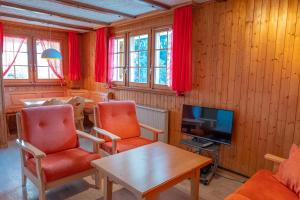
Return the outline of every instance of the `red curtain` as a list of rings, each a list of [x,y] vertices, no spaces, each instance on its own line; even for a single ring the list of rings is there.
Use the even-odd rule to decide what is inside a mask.
[[[79,48],[78,35],[75,33],[71,32],[70,31],[68,35],[69,43],[69,74],[70,80],[80,80],[81,78],[81,72],[80,59]]]
[[[177,92],[178,95],[192,90],[192,5],[176,8],[174,12],[173,27],[173,31],[172,62],[171,75],[172,73],[171,82],[171,86],[173,90]]]
[[[95,62],[95,74],[94,72],[96,82],[107,83],[108,81],[107,71],[108,63],[108,28],[106,27],[102,28],[99,28],[96,32],[96,43]]]

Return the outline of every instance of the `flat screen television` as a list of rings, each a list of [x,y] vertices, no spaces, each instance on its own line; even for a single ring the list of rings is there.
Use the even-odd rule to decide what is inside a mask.
[[[211,108],[198,106],[188,105],[183,105],[181,131],[185,134],[201,139],[218,143],[227,144],[231,144],[232,132],[234,112],[230,110]]]

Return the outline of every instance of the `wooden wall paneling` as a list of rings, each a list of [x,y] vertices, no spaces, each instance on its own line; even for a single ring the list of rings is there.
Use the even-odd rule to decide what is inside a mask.
[[[300,62],[299,57],[299,52],[300,54],[299,47],[300,27],[300,11],[299,13],[300,6],[300,2],[298,2],[298,9],[296,25],[296,31],[295,35],[297,39],[295,42],[294,47],[295,53],[297,53],[296,55],[292,55],[297,57],[293,57],[295,60],[295,64],[297,65],[298,69],[300,68],[299,63]],[[296,123],[294,131],[293,143],[300,145],[300,111],[299,94],[298,97],[297,112],[296,119]],[[285,148],[287,149],[287,144]],[[298,95],[299,93],[300,91],[298,91]],[[296,5],[295,3],[294,5]],[[296,42],[297,40],[297,44]],[[300,87],[299,88],[300,90]]]
[[[263,102],[262,106],[261,125],[259,133],[258,146],[256,151],[258,151],[257,155],[258,155],[256,163],[256,169],[262,166],[262,163],[264,163],[264,159],[259,156],[265,152],[266,152],[266,148],[268,140],[274,140],[268,137],[268,124],[270,116],[270,107],[271,97],[272,83],[274,68],[274,60],[276,45],[277,28],[278,22],[277,24],[278,16],[278,10],[279,2],[276,0],[270,2],[270,16],[268,36],[267,38],[268,42],[266,59],[265,68],[265,75],[263,87]]]
[[[300,19],[299,2],[298,4],[298,8],[297,19],[295,40],[293,56],[292,67],[292,74],[290,84],[289,99],[287,108],[288,110],[285,132],[283,140],[283,155],[288,155],[290,144],[294,142],[294,135],[299,135],[299,132],[295,132],[296,115],[299,110],[299,93],[300,61],[300,22],[299,17]]]
[[[295,37],[297,18],[298,0],[289,0],[288,5],[288,9],[287,24],[285,42],[284,54],[284,58],[281,75],[281,83],[280,96],[278,112],[277,129],[275,142],[275,146],[272,153],[276,154],[276,155],[280,154],[282,150],[281,145],[284,139],[285,125],[287,117],[287,107],[289,96],[289,92],[291,76],[292,65],[293,53],[294,49]]]
[[[256,160],[258,155],[256,149],[258,144],[259,136],[259,130],[261,125],[261,121],[260,119],[262,110],[263,88],[264,79],[265,73],[265,60],[267,49],[267,40],[265,39],[268,35],[268,27],[270,11],[270,1],[263,1],[262,4],[260,24],[260,31],[259,36],[260,38],[258,46],[258,54],[257,63],[256,82],[255,91],[254,110],[252,130],[251,151],[249,161],[249,171],[253,174],[256,170]]]
[[[300,17],[299,0],[229,0],[225,2],[212,2],[198,5],[194,5],[193,14],[193,91],[183,96],[157,94],[138,91],[133,91],[109,89],[120,100],[130,99],[142,104],[170,110],[169,139],[171,144],[178,145],[182,135],[180,131],[182,104],[193,104],[230,109],[235,111],[233,141],[231,146],[225,146],[221,148],[221,166],[250,176],[258,169],[271,166],[262,158],[266,152],[275,153],[280,156],[286,156],[290,147],[293,142],[300,143],[300,100],[299,96],[300,74]],[[105,85],[94,82],[93,74],[95,42],[95,32],[83,34],[84,89],[106,91]],[[118,32],[163,25],[171,22],[171,15],[153,17],[149,20],[145,19],[131,24],[113,27],[113,31]]]
[[[272,88],[271,92],[272,92],[270,104],[270,110],[268,126],[268,138],[267,142],[266,149],[265,151],[270,152],[272,153],[276,139],[276,135],[278,115],[279,100],[280,94],[281,76],[283,61],[285,41],[284,39],[285,37],[287,21],[287,17],[288,1],[279,1],[278,10],[277,31],[275,53],[273,60],[274,60],[274,68],[272,80]],[[268,166],[271,166],[270,162]],[[266,163],[266,159],[264,162]]]
[[[262,0],[254,0],[254,9],[253,18],[252,33],[250,33],[251,41],[249,67],[247,94],[246,119],[245,130],[244,130],[246,137],[244,143],[244,161],[247,168],[242,170],[248,171],[250,163],[250,157],[255,149],[255,147],[251,145],[251,143],[255,134],[252,130],[253,130],[254,113],[255,107],[255,98],[257,75],[257,70],[259,49],[258,49],[260,41],[260,34],[262,10]]]

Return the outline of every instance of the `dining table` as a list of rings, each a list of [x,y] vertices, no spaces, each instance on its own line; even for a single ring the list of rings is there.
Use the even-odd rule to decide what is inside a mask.
[[[52,99],[56,99],[66,103],[73,97],[71,96],[67,96],[65,97],[55,97],[39,98],[22,99],[19,101],[21,101],[24,107],[34,107],[41,106],[47,101]],[[91,104],[95,102],[91,99],[90,99],[83,97],[86,104]]]

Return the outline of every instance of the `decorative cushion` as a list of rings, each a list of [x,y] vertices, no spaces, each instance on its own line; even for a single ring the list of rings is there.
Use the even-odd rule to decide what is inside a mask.
[[[23,132],[22,133],[22,139],[23,139],[33,145],[47,154],[58,152],[77,147],[78,145],[78,138],[76,134],[76,129],[75,129],[73,109],[71,105],[55,105],[53,106],[34,107],[22,109],[21,114]]]
[[[121,140],[117,142],[117,151],[118,153],[122,152],[139,147],[145,145],[153,143],[154,141],[144,138],[138,137],[134,137],[136,138],[130,138]],[[101,143],[101,148],[105,151],[111,153],[112,153],[112,142],[106,142],[102,144]]]
[[[295,192],[298,196],[300,199],[300,149],[297,145],[293,144],[290,150],[289,157],[289,158],[281,163],[278,169],[278,171],[274,177],[291,190]]]
[[[49,154],[41,160],[42,175],[44,180],[48,182],[54,181],[71,175],[85,171],[92,168],[90,162],[96,159],[100,159],[100,155],[93,153],[88,152],[80,148],[73,148],[75,149],[70,149],[57,153]],[[36,167],[34,158],[30,158],[25,162],[25,166],[36,176]]]
[[[275,178],[273,176],[272,172],[271,172],[267,170],[260,170],[254,175],[243,185],[233,194],[237,194],[235,195],[231,195],[226,198],[226,200],[246,200],[247,198],[253,200],[299,200],[298,196],[297,195],[282,184]]]
[[[100,127],[118,136],[122,139],[136,137],[140,136],[140,127],[137,119],[136,112],[135,103],[131,101],[112,101],[110,102],[103,102],[98,104],[98,119],[100,119]],[[103,139],[109,141],[108,137]]]

